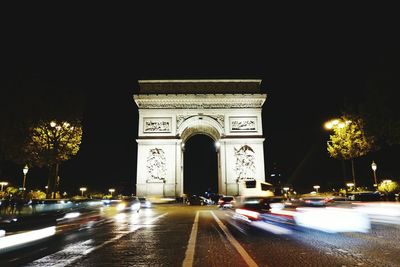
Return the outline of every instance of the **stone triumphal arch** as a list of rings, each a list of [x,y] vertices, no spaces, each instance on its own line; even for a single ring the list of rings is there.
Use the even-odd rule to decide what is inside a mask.
[[[260,86],[261,80],[139,80],[139,94],[133,96],[139,110],[137,173],[136,194],[146,196],[163,196],[178,197],[183,194],[184,182],[183,160],[185,143],[188,139],[197,134],[206,134],[214,140],[217,148],[218,168],[218,190],[220,194],[231,195],[237,195],[241,179],[257,179],[265,181],[262,116],[262,106],[266,99],[266,94],[261,94]]]

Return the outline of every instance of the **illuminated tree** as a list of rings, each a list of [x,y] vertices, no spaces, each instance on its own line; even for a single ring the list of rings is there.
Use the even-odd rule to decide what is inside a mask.
[[[355,180],[354,159],[365,155],[372,150],[373,144],[374,139],[366,135],[363,129],[363,121],[359,118],[348,119],[347,117],[343,116],[341,118],[327,123],[326,127],[332,129],[334,134],[330,135],[330,140],[327,144],[327,149],[330,156],[337,159],[351,160],[352,169],[353,183],[356,184]]]
[[[39,190],[35,190],[37,191],[32,191],[28,193],[28,198],[33,199],[45,199],[46,197],[46,193]]]
[[[82,136],[82,128],[79,121],[71,122],[59,122],[52,120],[54,121],[42,121],[30,129],[30,135],[27,143],[24,148],[26,155],[27,153],[32,164],[39,166],[46,166],[50,168],[50,173],[48,183],[48,197],[54,197],[54,192],[56,192],[56,183],[58,176],[59,164],[64,161],[69,160],[70,158],[78,153],[80,147]]]
[[[10,186],[8,186],[5,191],[7,191],[5,192],[9,195],[15,194],[19,191],[18,188]]]
[[[388,194],[389,193],[395,193],[400,191],[400,187],[398,183],[396,181],[388,180],[383,180],[378,186],[378,191],[384,193]]]

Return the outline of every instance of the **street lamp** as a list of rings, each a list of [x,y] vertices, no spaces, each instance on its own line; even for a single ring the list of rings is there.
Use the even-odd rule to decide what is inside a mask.
[[[283,189],[285,192],[286,197],[289,197],[288,192],[290,188],[288,187],[283,187]]]
[[[80,190],[82,194],[81,195],[83,198],[83,193],[88,189],[85,187],[81,187]]]
[[[314,185],[313,187],[316,191],[318,194],[318,189],[321,187],[318,185]]]
[[[23,169],[24,178],[23,181],[23,190],[25,190],[26,176],[28,172],[29,169],[27,165],[25,165]]]
[[[1,191],[3,191],[3,187],[8,185],[8,182],[0,182],[1,187]]]
[[[107,191],[109,191],[111,195],[112,196],[115,191],[115,189],[111,188]]]
[[[377,164],[373,161],[371,165],[372,171],[373,169],[374,179],[374,187],[377,187],[377,180],[376,176]]]
[[[346,186],[350,188],[349,189],[353,187],[354,187],[354,183],[347,183]]]

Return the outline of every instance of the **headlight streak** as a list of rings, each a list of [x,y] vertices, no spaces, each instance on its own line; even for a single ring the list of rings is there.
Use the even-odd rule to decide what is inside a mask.
[[[117,203],[116,209],[119,211],[121,211],[125,209],[126,208],[126,204],[124,203],[119,203],[118,205]]]
[[[80,216],[80,213],[78,212],[72,212],[65,214],[63,218],[64,219],[76,218]]]
[[[243,209],[236,209],[235,212],[241,215],[245,215],[244,216],[252,218],[258,220],[256,219],[260,219],[259,218],[260,213],[254,211]]]
[[[294,215],[294,217],[296,224],[304,227],[322,231],[330,233],[347,232],[357,232],[368,233],[371,228],[370,222],[367,216],[362,213],[352,209],[336,208],[298,208],[295,210],[299,211]]]
[[[131,205],[131,210],[139,210],[140,208],[140,203],[135,203]]]
[[[400,225],[400,203],[392,202],[373,202],[371,203],[366,202],[362,203],[351,203],[354,205],[354,209],[362,213],[367,215],[373,222],[377,222],[382,223]]]
[[[55,226],[50,226],[52,227],[47,227],[42,229],[30,231],[22,233],[5,236],[0,238],[0,252],[4,249],[11,248],[17,246],[26,244],[35,241],[54,235],[56,233],[56,229]]]

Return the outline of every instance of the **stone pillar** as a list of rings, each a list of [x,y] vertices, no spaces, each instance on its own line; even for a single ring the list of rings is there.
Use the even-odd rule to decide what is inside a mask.
[[[225,160],[225,167],[226,195],[237,195],[240,191],[240,181],[244,178],[250,178],[265,181],[264,157],[263,144],[264,138],[233,138],[229,139],[225,139]]]
[[[177,154],[176,150],[177,144],[176,140],[144,139],[138,139],[137,178],[137,195],[160,197],[169,196],[175,196],[176,192],[177,170],[176,172],[177,158]]]

